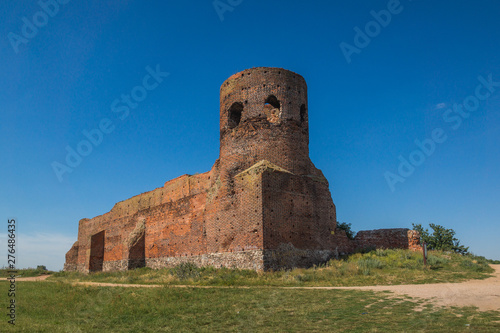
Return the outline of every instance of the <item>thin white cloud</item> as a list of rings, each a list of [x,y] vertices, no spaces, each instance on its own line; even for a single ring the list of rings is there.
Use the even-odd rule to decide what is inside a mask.
[[[435,105],[435,110],[442,109],[446,107],[446,103],[439,103]]]
[[[23,234],[21,233],[16,236],[16,268],[35,268],[39,265],[44,265],[50,270],[58,271],[62,269],[64,264],[66,252],[70,249],[72,245],[77,239],[63,234],[43,233]],[[0,249],[5,253],[7,249],[7,234],[0,232]],[[7,256],[5,256],[0,265],[7,266]]]

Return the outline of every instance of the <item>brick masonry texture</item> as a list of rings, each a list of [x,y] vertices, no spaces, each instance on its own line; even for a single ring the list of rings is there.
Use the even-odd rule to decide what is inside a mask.
[[[279,68],[258,67],[246,70],[232,76],[223,83],[220,90],[220,155],[209,172],[195,175],[184,175],[166,182],[164,186],[117,203],[109,212],[91,219],[80,219],[77,240],[66,254],[65,270],[83,272],[125,270],[145,266],[154,268],[169,267],[185,262],[191,262],[201,266],[231,267],[259,270],[272,270],[311,266],[362,248],[402,248],[419,249],[419,234],[409,229],[386,229],[359,232],[354,240],[348,239],[344,231],[336,229],[336,212],[327,181],[322,172],[314,166],[309,157],[309,138],[307,88],[305,80],[298,74]]]

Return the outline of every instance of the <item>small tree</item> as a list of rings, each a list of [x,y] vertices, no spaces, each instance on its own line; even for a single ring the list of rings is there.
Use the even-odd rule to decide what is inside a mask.
[[[352,223],[340,222],[337,221],[337,223],[336,228],[340,230],[344,230],[348,238],[352,240],[353,239],[355,238],[356,232],[355,232],[351,229]]]
[[[463,245],[461,245],[459,240],[455,236],[456,232],[452,229],[447,229],[443,226],[430,223],[429,226],[433,231],[431,235],[428,229],[424,229],[421,224],[412,224],[413,229],[420,233],[421,241],[426,243],[428,249],[449,251],[453,251],[463,255],[468,253],[469,246],[468,248]]]

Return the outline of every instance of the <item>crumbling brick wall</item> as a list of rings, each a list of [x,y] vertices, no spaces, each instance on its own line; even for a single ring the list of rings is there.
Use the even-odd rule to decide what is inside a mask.
[[[342,231],[336,230],[336,212],[327,181],[320,170],[316,168],[309,158],[309,140],[307,86],[301,75],[282,69],[261,67],[246,70],[230,77],[222,84],[220,94],[220,154],[210,171],[193,176],[185,175],[167,182],[161,187],[118,203],[106,214],[89,219],[82,219],[79,224],[78,240],[66,255],[65,270],[78,270],[82,272],[120,270],[146,266],[155,268],[169,266],[188,261],[196,264],[257,269],[276,269],[307,266],[325,261],[342,253],[352,252],[358,247],[367,245],[408,247],[408,239],[404,240],[400,231],[363,233],[354,241],[349,240]]]
[[[77,270],[78,252],[79,247],[78,245],[78,241],[76,241],[72,246],[70,250],[66,253],[65,258],[64,270],[67,271],[73,271]]]
[[[388,249],[393,248],[410,249],[416,251],[421,250],[419,236],[418,232],[404,228],[397,228],[395,229],[383,229],[359,231],[354,240],[357,249],[366,249],[373,248]]]

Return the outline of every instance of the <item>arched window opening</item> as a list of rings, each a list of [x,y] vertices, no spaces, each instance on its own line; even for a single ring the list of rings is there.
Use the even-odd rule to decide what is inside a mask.
[[[236,103],[233,103],[229,110],[229,114],[228,125],[230,129],[234,128],[239,125],[240,122],[243,109],[243,104],[239,102],[234,102]]]
[[[306,108],[305,104],[302,104],[300,108],[300,121],[303,122],[306,120]]]
[[[273,95],[271,95],[265,100],[265,104],[266,106],[268,105],[272,106],[274,108],[280,109],[280,103],[277,98]]]
[[[280,116],[280,103],[277,98],[273,95],[271,95],[265,100],[264,111],[265,115],[267,116],[267,120],[272,123],[274,123],[279,122]]]

